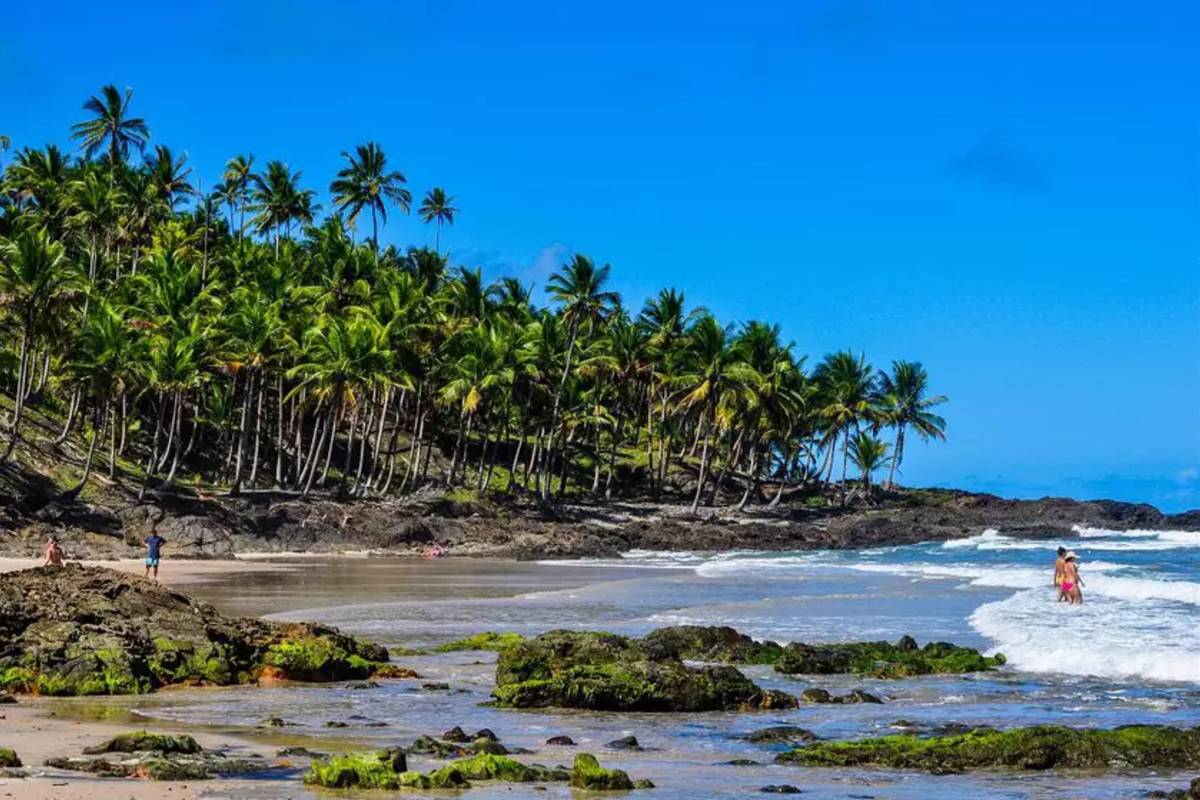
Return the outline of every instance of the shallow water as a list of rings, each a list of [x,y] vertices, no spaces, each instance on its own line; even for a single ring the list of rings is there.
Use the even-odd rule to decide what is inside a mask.
[[[796,692],[812,684],[835,690],[863,688],[886,698],[884,706],[809,706],[785,713],[668,715],[502,711],[481,706],[491,689],[493,654],[466,653],[399,659],[431,680],[450,683],[452,692],[422,691],[419,681],[390,682],[371,691],[328,686],[169,692],[135,701],[137,714],[217,728],[256,724],[280,716],[297,726],[261,732],[272,741],[324,747],[400,744],[459,725],[465,729],[492,728],[506,744],[535,750],[532,761],[569,764],[574,749],[544,746],[546,737],[565,733],[602,759],[658,784],[654,798],[746,797],[768,784],[794,783],[811,798],[1121,798],[1183,786],[1192,774],[987,774],[943,776],[872,770],[807,770],[770,764],[777,750],[749,744],[736,736],[772,724],[798,724],[826,738],[886,734],[898,718],[931,725],[954,722],[1005,727],[1044,723],[1106,727],[1139,722],[1200,726],[1200,538],[1193,534],[1124,534],[1082,530],[1067,545],[1081,552],[1087,602],[1082,608],[1056,604],[1048,585],[1055,543],[1014,541],[994,532],[959,542],[853,552],[685,554],[632,553],[622,560],[539,564],[485,561],[371,559],[297,562],[295,571],[229,575],[192,589],[226,611],[328,622],[391,646],[416,647],[487,629],[536,633],[556,627],[603,629],[638,635],[666,623],[728,624],[759,637],[784,641],[893,640],[904,634],[1004,651],[1011,664],[999,673],[889,681],[830,678],[794,680],[757,667],[745,671],[763,684]],[[476,786],[470,797],[569,796],[567,787]],[[606,741],[634,733],[647,751],[621,754],[604,749]],[[301,796],[294,788],[263,783],[260,797]],[[736,758],[753,758],[764,765],[738,768],[719,763]],[[351,727],[328,730],[326,721],[346,721]],[[414,756],[415,769],[435,764]]]

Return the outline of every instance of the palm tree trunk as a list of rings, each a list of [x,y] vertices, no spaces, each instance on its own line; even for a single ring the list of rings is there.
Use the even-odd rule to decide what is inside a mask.
[[[577,321],[573,321],[563,371],[553,405],[549,431],[549,445],[546,449],[547,455],[554,450],[553,442],[557,425],[562,396],[570,370],[570,366],[577,334],[578,325]],[[561,444],[562,435],[558,437]],[[544,459],[550,457],[546,455]]]
[[[27,314],[26,326],[23,333],[19,361],[18,377],[16,393],[14,397],[14,413],[10,428],[9,442],[3,456],[0,461],[7,461],[11,455],[17,443],[24,404],[24,389],[27,378],[27,365],[32,323]]]
[[[703,435],[703,447],[701,455],[701,460],[696,489],[691,507],[691,513],[696,514],[698,509],[701,496],[707,477],[707,472],[709,449],[709,443],[710,435]],[[699,429],[703,425],[698,425]]]
[[[255,415],[253,451],[250,474],[248,480],[251,487],[255,485],[259,462],[263,414],[264,392],[262,386],[262,378],[261,373],[255,380],[257,398]]]
[[[246,383],[246,387],[243,398],[240,416],[234,471],[232,483],[232,493],[236,495],[240,492],[244,453],[248,434],[248,422],[250,401],[253,396],[255,381],[254,373],[249,373]]]
[[[615,421],[613,438],[611,443],[610,454],[605,485],[605,501],[611,500],[612,492],[613,477],[615,469],[615,464],[620,436],[619,436],[623,423],[623,418],[619,412]],[[633,426],[636,430],[636,416],[634,419]]]
[[[277,488],[282,486],[283,481],[282,472],[282,463],[284,447],[284,407],[283,376],[282,371],[277,377],[276,429],[275,477],[274,483]]]
[[[83,476],[78,484],[66,493],[68,497],[74,498],[78,496],[86,485],[91,473],[96,445],[98,441],[103,435],[103,430],[108,418],[106,414],[101,414],[98,407],[93,422],[93,429],[85,460]]]
[[[81,392],[77,389],[72,392],[69,403],[67,415],[61,432],[54,442],[55,445],[61,445],[68,437],[73,425],[74,418],[79,408],[81,397]]]
[[[744,510],[752,493],[757,495],[759,486],[758,469],[758,464],[759,450],[757,443],[751,449],[749,469],[751,480],[737,506],[737,510],[740,512]]]
[[[903,455],[905,427],[904,423],[897,426],[897,432],[893,449],[893,455],[889,468],[889,472],[887,480],[885,484],[885,489],[891,491],[894,487],[894,476]]]

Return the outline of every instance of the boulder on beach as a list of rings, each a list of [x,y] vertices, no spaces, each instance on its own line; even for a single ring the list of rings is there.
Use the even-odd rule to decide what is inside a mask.
[[[844,695],[834,695],[827,690],[813,687],[803,690],[799,698],[803,703],[822,704],[858,704],[862,703],[877,704],[882,704],[882,700],[878,697],[865,691],[856,689]]]
[[[759,687],[731,666],[689,667],[676,656],[645,645],[640,640],[604,633],[553,631],[502,650],[497,661],[496,687],[492,695],[497,706],[516,708],[562,707],[614,711],[697,711],[795,708],[797,699],[788,694]]]
[[[992,670],[1006,663],[1003,655],[985,656],[977,650],[942,642],[931,642],[920,648],[911,637],[905,636],[895,644],[884,642],[865,642],[813,645],[795,642],[784,647],[775,667],[778,672],[789,674],[854,674],[879,678],[901,678],[925,674],[964,673]]]
[[[18,768],[23,766],[21,761],[13,749],[0,747],[0,767],[5,768]]]
[[[335,681],[366,678],[387,665],[387,649],[349,637],[328,626],[299,623],[275,623],[255,619],[228,617],[186,595],[110,569],[73,564],[62,568],[38,568],[0,575],[0,689],[49,695],[137,694],[176,684],[231,685],[256,680]]]
[[[647,648],[664,656],[700,661],[739,664],[759,664],[768,665],[776,663],[781,656],[783,648],[775,642],[767,641],[759,642],[729,626],[704,626],[686,625],[656,629],[641,640]]]
[[[574,788],[595,791],[627,791],[635,788],[634,783],[624,771],[617,769],[609,769],[601,767],[596,758],[592,754],[582,753],[575,756],[570,778],[570,785]]]
[[[1059,726],[1040,726],[1007,730],[981,729],[960,735],[926,738],[909,735],[894,735],[856,741],[835,741],[810,744],[779,755],[776,762],[801,766],[910,768],[939,773],[953,773],[976,769],[1011,768],[1028,770],[1130,768],[1200,768],[1200,727],[1187,729],[1156,725],[1132,725],[1109,730],[1077,729]]]
[[[118,735],[100,744],[82,749],[82,756],[57,756],[45,759],[43,765],[51,768],[91,774],[103,777],[134,777],[165,781],[202,780],[220,776],[254,773],[272,769],[273,765],[259,758],[245,759],[230,758],[220,751],[203,749],[190,735],[165,735],[138,731]]]
[[[786,725],[779,725],[756,730],[744,735],[745,740],[757,744],[776,744],[797,745],[803,743],[815,741],[818,737],[810,730],[796,726]]]

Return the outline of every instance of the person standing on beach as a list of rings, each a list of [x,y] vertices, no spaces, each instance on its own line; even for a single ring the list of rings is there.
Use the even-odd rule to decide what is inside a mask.
[[[44,562],[43,566],[49,566],[60,567],[64,566],[64,553],[57,537],[51,535],[46,544],[44,554]]]
[[[156,584],[158,583],[158,573],[161,554],[161,549],[165,542],[163,538],[159,536],[156,529],[152,529],[151,533],[143,542],[146,548],[145,571],[145,577],[149,578],[153,569],[153,577]]]
[[[1066,558],[1067,552],[1066,548],[1060,546],[1057,551],[1057,557],[1055,562],[1054,579],[1054,585],[1057,591],[1057,600],[1060,602],[1068,600],[1066,593],[1063,591],[1062,586],[1066,569]]]

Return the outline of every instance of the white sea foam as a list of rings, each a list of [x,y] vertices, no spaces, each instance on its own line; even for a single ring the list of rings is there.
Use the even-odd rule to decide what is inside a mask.
[[[1083,539],[1153,539],[1158,541],[1149,544],[1157,544],[1161,546],[1147,549],[1169,549],[1177,547],[1200,547],[1200,531],[1170,530],[1148,530],[1142,529],[1114,530],[1075,525],[1071,529]],[[1088,546],[1096,547],[1097,543],[1089,542]],[[1136,546],[1122,549],[1141,549]]]
[[[697,575],[710,578],[746,575],[764,575],[797,573],[807,568],[821,565],[827,558],[818,552],[794,556],[746,557],[731,557],[717,558],[698,565],[695,569]]]
[[[996,644],[994,649],[1005,654],[1011,665],[1021,670],[1124,679],[1137,678],[1167,681],[1200,682],[1200,631],[1196,627],[1194,611],[1160,600],[1111,598],[1074,607],[1055,602],[1053,593],[1031,588],[1004,600],[985,604],[969,617],[973,628]]]

